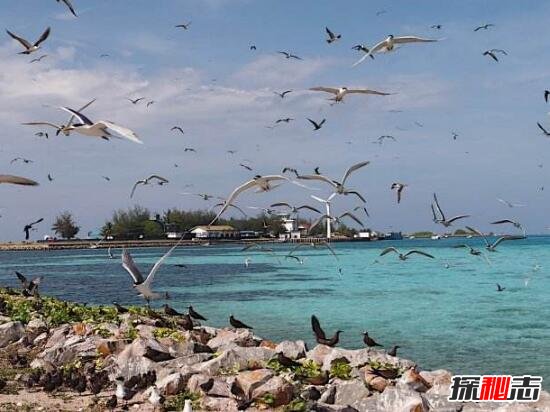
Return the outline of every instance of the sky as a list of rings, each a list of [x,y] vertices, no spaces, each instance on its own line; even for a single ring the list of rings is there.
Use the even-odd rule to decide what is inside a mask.
[[[547,212],[550,198],[550,141],[535,125],[539,121],[550,130],[549,106],[544,102],[544,90],[550,88],[550,39],[547,35],[550,4],[542,1],[410,1],[170,0],[72,0],[80,17],[72,17],[62,3],[51,0],[27,0],[3,5],[0,26],[34,42],[48,25],[53,31],[41,50],[30,56],[17,55],[22,47],[6,35],[0,35],[0,172],[24,176],[40,181],[40,187],[0,186],[0,240],[22,240],[24,224],[44,216],[45,221],[33,235],[35,239],[51,233],[50,224],[61,211],[71,211],[84,234],[98,231],[114,210],[139,204],[157,213],[170,208],[193,209],[208,208],[212,203],[182,192],[203,193],[226,197],[235,187],[255,175],[278,174],[285,165],[307,175],[315,168],[337,180],[350,165],[367,159],[372,163],[351,176],[346,185],[364,194],[371,217],[363,219],[366,227],[386,231],[440,230],[431,220],[430,202],[435,191],[447,215],[468,214],[472,217],[463,223],[488,231],[496,228],[488,223],[507,217],[521,221],[530,233],[547,233],[550,222]],[[53,129],[24,126],[22,122],[37,121],[65,122],[67,117],[58,106],[77,108],[94,98],[98,100],[84,112],[93,120],[109,120],[134,130],[145,144],[139,145],[123,140],[106,141],[76,134],[56,137]],[[318,183],[314,192],[288,183],[270,193],[244,193],[235,204],[262,207],[280,201],[317,206],[309,195],[329,196],[329,185]],[[350,49],[358,43],[372,46],[390,34],[419,36],[441,40],[435,43],[407,45],[351,68],[362,53]],[[393,94],[389,96],[348,95],[343,103],[331,105],[326,94],[307,90],[316,86],[369,88]],[[139,187],[133,200],[129,196],[133,183],[153,173],[166,177],[169,185]],[[340,214],[360,204],[353,196],[338,196],[333,203],[333,211]],[[400,205],[390,187],[394,181],[407,184]],[[507,50],[498,63],[481,53],[494,48]],[[325,25],[343,36],[338,42],[326,44]],[[306,118],[327,119],[323,128],[315,133]],[[380,135],[393,135],[397,140],[373,144]],[[287,116],[296,120],[271,128],[275,120]],[[304,60],[285,59],[280,50],[300,55]],[[525,206],[510,208],[499,202],[497,197]],[[127,99],[144,96],[145,100],[133,106]],[[31,159],[33,163],[11,162],[16,156]],[[273,92],[293,89],[283,100]],[[474,32],[475,27],[488,23],[495,27]],[[34,135],[39,131],[49,132],[49,140]],[[191,21],[188,31],[173,27]],[[169,130],[176,125],[183,127],[185,134]],[[251,165],[252,173],[239,166],[239,162]],[[29,61],[47,53],[39,63]]]

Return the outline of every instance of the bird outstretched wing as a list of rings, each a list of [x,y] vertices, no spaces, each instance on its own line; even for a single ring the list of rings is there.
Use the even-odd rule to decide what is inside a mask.
[[[318,318],[314,315],[311,316],[311,321],[312,329],[317,338],[326,339],[326,337],[325,333],[321,327]]]
[[[125,270],[129,273],[133,280],[135,285],[143,284],[144,280],[143,276],[138,268],[135,263],[132,257],[127,249],[123,249],[122,256],[122,265]]]

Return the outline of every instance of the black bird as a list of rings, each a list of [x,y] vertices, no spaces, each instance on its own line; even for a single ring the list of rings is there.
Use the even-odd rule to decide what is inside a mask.
[[[294,173],[298,178],[299,174],[297,170],[297,169],[290,167],[284,167],[282,171],[282,174],[289,172]]]
[[[295,120],[292,118],[281,118],[277,120],[276,119],[275,124],[278,124],[283,122],[288,123],[290,123],[288,122]]]
[[[176,264],[173,266],[180,268],[187,268],[187,265],[183,264]]]
[[[178,28],[183,28],[184,30],[188,30],[189,27],[191,23],[190,21],[189,23],[176,25],[175,27]]]
[[[291,53],[283,51],[278,51],[279,54],[283,54],[287,59],[294,58],[292,59],[303,60],[300,57]]]
[[[507,55],[506,51],[505,51],[501,49],[490,49],[492,50],[488,50],[483,53],[484,56],[489,56],[497,62],[500,60],[496,57],[496,53],[500,53],[506,55]]]
[[[184,133],[183,129],[179,126],[175,126],[171,128],[171,131],[177,130],[181,132],[181,134],[185,134]]]
[[[35,291],[37,291],[38,287],[42,281],[43,277],[41,276],[35,278],[30,281],[26,278],[26,276],[21,273],[17,271],[14,272],[21,283],[23,290],[23,294],[27,295],[28,296],[33,295]]]
[[[48,174],[47,177],[50,182],[52,182],[54,180],[52,176],[50,175],[52,174]]]
[[[253,328],[234,318],[232,314],[231,314],[229,318],[229,322],[231,325],[232,326],[237,329],[241,328],[248,329],[253,329]]]
[[[330,44],[340,39],[342,35],[333,33],[328,27],[325,27],[325,30],[328,36],[328,37],[326,40],[327,43]]]
[[[475,31],[473,32],[476,32],[482,29],[485,30],[486,30],[490,27],[494,27],[494,24],[486,24],[479,26],[473,30]]]
[[[128,100],[133,104],[135,105],[140,101],[144,99],[144,97],[139,97],[141,98],[131,99],[126,99]]]
[[[193,321],[191,317],[187,314],[183,314],[181,319],[179,322],[180,325],[184,330],[188,331],[192,331],[194,327]]]
[[[72,14],[76,17],[78,17],[74,9],[74,8],[71,3],[70,0],[55,0],[59,3],[61,1],[65,4]]]
[[[286,95],[294,91],[292,90],[286,90],[281,93],[277,92],[273,92],[277,95],[283,99]]]
[[[38,132],[34,134],[36,135],[34,136],[41,137],[46,137],[44,138],[49,139],[49,136],[47,132]]]
[[[458,245],[454,245],[453,248],[464,248],[469,249],[469,252],[471,255],[478,256],[482,255],[482,252],[468,245],[464,244],[460,244]]]
[[[550,132],[548,132],[538,121],[537,123],[538,127],[541,129],[544,134],[544,135],[549,136],[550,136]]]
[[[302,366],[301,364],[284,355],[283,352],[278,352],[277,355],[277,361],[283,366],[287,368],[294,368]]]
[[[548,98],[550,94],[550,91],[549,90],[545,90],[544,93],[544,98],[546,102],[548,102]]]
[[[183,316],[183,314],[179,312],[167,304],[164,304],[163,307],[164,312],[166,315],[173,316]]]
[[[438,24],[430,26],[430,28],[439,30],[443,27],[442,26],[441,24]]]
[[[369,337],[368,332],[369,331],[364,331],[363,334],[363,342],[369,347],[373,347],[378,346],[382,347],[384,345],[381,345],[376,342],[371,338]]]
[[[352,47],[353,50],[361,51],[365,53],[369,53],[369,49],[365,46],[361,44],[358,44]],[[369,56],[373,61],[375,58],[373,54],[370,54]]]
[[[401,347],[398,345],[396,345],[391,348],[393,349],[391,349],[386,353],[390,356],[395,356],[393,357],[397,356],[397,349]]]
[[[307,118],[308,121],[313,125],[314,129],[314,131],[316,131],[322,128],[323,125],[326,121],[326,119],[324,119],[320,122],[318,123],[311,119]]]
[[[40,223],[45,219],[41,218],[29,224],[25,225],[23,230],[25,233],[25,240],[29,240],[30,236],[30,231],[33,230],[33,226]]]
[[[501,286],[501,285],[497,283],[496,285],[497,287],[497,292],[501,292],[505,290],[506,288]]]
[[[207,321],[207,318],[206,318],[197,312],[196,312],[192,306],[189,306],[188,309],[189,316],[194,319]]]
[[[238,165],[250,171],[254,170],[249,166],[241,163]]]
[[[343,331],[337,330],[335,334],[331,339],[327,339],[325,333],[321,327],[318,319],[315,315],[311,315],[311,321],[312,329],[315,335],[317,343],[332,347],[339,343],[339,334]]]
[[[250,50],[257,50],[257,47],[255,45],[251,45],[250,48]]]
[[[321,168],[319,167],[315,167],[314,172],[316,175],[321,175],[321,173],[319,169]]]
[[[129,311],[128,309],[122,306],[116,302],[112,302],[116,309],[118,314],[122,314],[130,312]]]

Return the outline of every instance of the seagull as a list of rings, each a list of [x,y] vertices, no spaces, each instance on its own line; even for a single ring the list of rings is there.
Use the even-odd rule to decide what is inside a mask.
[[[257,50],[257,47],[254,45],[252,45],[248,48],[251,50]]]
[[[304,262],[303,259],[302,259],[297,256],[291,255],[290,254],[285,256],[285,259],[294,259],[301,265],[303,265]]]
[[[457,138],[459,135],[457,133],[453,132],[452,133],[453,140],[457,140]]]
[[[310,231],[324,220],[333,220],[337,223],[341,224],[341,219],[344,217],[348,217],[353,220],[357,223],[364,228],[364,224],[354,215],[350,212],[346,212],[337,217],[331,216],[324,214],[318,218],[315,222],[313,222],[309,228],[309,232]],[[314,196],[311,196],[314,198],[318,200],[323,201],[323,200]]]
[[[156,273],[159,269],[166,258],[179,246],[179,241],[175,246],[168,250],[155,264],[145,280],[143,276],[136,265],[131,255],[127,249],[123,249],[122,256],[122,265],[127,272],[129,273],[133,280],[133,286],[146,301],[149,306],[151,300],[165,298],[169,298],[168,293],[157,293],[152,291],[151,287]]]
[[[390,135],[382,135],[376,139],[377,141],[372,143],[380,144],[380,146],[383,142],[385,140],[389,139],[395,141],[393,142],[397,141],[395,137]]]
[[[483,29],[484,30],[486,30],[490,28],[488,27],[493,27],[496,25],[492,24],[485,24],[480,26],[479,26],[474,29],[474,32],[476,32]]]
[[[292,118],[288,118],[288,117],[286,118],[281,118],[275,121],[275,124],[279,124],[283,122],[288,123],[291,121],[296,120]]]
[[[403,189],[408,185],[396,182],[394,183],[392,183],[391,188],[392,190],[396,190],[397,196],[397,202],[399,205],[401,198],[401,193],[403,190]]]
[[[315,315],[311,315],[311,321],[312,329],[314,333],[317,343],[331,347],[334,347],[339,341],[339,335],[344,331],[337,330],[332,338],[328,339],[325,334],[325,333],[321,327],[318,319]]]
[[[72,14],[76,17],[78,17],[70,0],[55,0],[59,3],[61,1],[65,4]]]
[[[184,24],[180,24],[175,26],[177,28],[183,28],[184,30],[188,30],[189,26],[191,25],[191,21],[189,22]]]
[[[18,41],[26,50],[17,54],[24,54],[28,55],[40,49],[40,44],[45,41],[48,37],[50,33],[50,27],[48,27],[34,44],[29,43],[28,41],[14,34],[8,30],[6,30],[9,36]]]
[[[196,154],[196,150],[193,148],[186,147],[185,149],[184,147],[184,152],[195,152]]]
[[[314,131],[320,130],[325,122],[326,122],[326,119],[324,119],[320,122],[318,123],[314,121],[311,119],[307,118],[308,121],[313,125],[314,129]]]
[[[304,205],[297,207],[293,206],[288,203],[284,202],[279,202],[270,205],[270,208],[275,207],[285,207],[289,208],[291,213],[296,214],[294,213],[298,213],[299,210],[306,209],[313,211],[321,215],[321,211],[313,207],[308,205]]]
[[[36,135],[34,136],[42,137],[46,137],[44,138],[49,139],[49,136],[47,132],[38,132],[34,134]]]
[[[522,207],[526,205],[522,204],[515,204],[500,198],[497,198],[498,201],[502,203],[511,208],[516,207]]]
[[[298,56],[288,52],[284,51],[278,51],[279,54],[283,54],[287,59],[294,58],[292,59],[302,60],[302,58]]]
[[[295,174],[297,178],[299,175],[297,169],[290,167],[284,167],[281,173],[283,174],[287,172],[290,172]]]
[[[354,67],[363,62],[366,58],[375,53],[384,52],[390,52],[395,49],[395,45],[411,43],[426,42],[437,42],[437,39],[430,39],[422,38],[414,36],[400,36],[396,37],[390,34],[387,38],[378,43],[366,54],[359,60],[353,64],[353,68]]]
[[[23,232],[25,233],[25,240],[29,240],[30,236],[30,231],[33,230],[37,230],[35,229],[34,229],[34,225],[36,225],[40,223],[45,219],[41,218],[37,220],[24,226]]]
[[[497,292],[501,292],[505,290],[506,288],[501,286],[500,284],[496,283],[497,288]]]
[[[71,131],[72,131],[71,127],[72,123],[76,116],[71,115],[66,125],[58,125],[48,122],[37,122],[21,123],[24,125],[45,125],[50,126],[56,129],[56,136],[62,132],[65,136],[69,136]],[[81,112],[84,110],[96,101],[95,98],[80,108],[77,112]]]
[[[328,27],[325,27],[325,30],[328,36],[328,37],[326,40],[327,43],[330,44],[342,38],[341,37],[341,36],[342,35],[333,33]]]
[[[497,62],[500,60],[496,57],[496,53],[500,53],[506,55],[507,55],[507,52],[501,49],[490,49],[492,50],[488,50],[483,53],[484,56],[489,56]]]
[[[40,185],[37,182],[27,178],[18,176],[10,175],[4,175],[0,174],[0,184],[11,184],[27,186],[36,186]]]
[[[398,255],[399,259],[404,261],[408,259],[410,255],[415,254],[423,255],[423,256],[434,259],[434,256],[425,252],[418,250],[412,250],[404,254],[400,253],[399,250],[394,247],[389,247],[385,249],[380,253],[380,256],[383,256],[391,252],[395,253]]]
[[[32,296],[37,289],[43,279],[43,276],[36,277],[30,281],[26,278],[26,276],[21,273],[17,271],[14,272],[21,283],[23,290],[23,294],[28,296]]]
[[[433,215],[433,220],[435,223],[439,223],[446,227],[447,227],[451,226],[454,221],[465,218],[470,217],[469,215],[459,215],[447,220],[442,210],[439,205],[436,194],[434,193],[433,195],[435,203],[435,205],[441,217],[437,217],[435,212],[434,205],[431,206]]]
[[[244,262],[245,267],[248,268],[250,264],[252,261],[252,259],[250,258],[246,258]]]
[[[352,210],[354,211],[361,210],[365,212],[363,213],[365,213],[367,217],[371,217],[370,216],[366,208],[367,207],[361,206],[357,206]]]
[[[10,161],[10,164],[12,164],[20,160],[21,161],[26,164],[33,163],[35,162],[32,160],[20,157],[16,157]]]
[[[464,248],[469,249],[469,253],[472,255],[477,256],[481,256],[483,255],[482,252],[474,248],[469,245],[465,244],[461,244],[457,245],[454,245],[453,248]]]
[[[138,97],[140,98],[132,99],[128,98],[127,100],[131,102],[131,103],[135,105],[141,101],[142,100],[146,98],[144,97]]]
[[[544,96],[545,102],[549,103],[548,102],[548,98],[550,94],[550,91],[549,90],[545,90],[544,92]]]
[[[294,91],[292,90],[286,90],[281,93],[277,92],[274,92],[274,94],[275,94],[282,98],[283,99],[284,99],[286,95]]]
[[[176,130],[180,132],[182,133],[180,134],[184,134],[184,133],[183,129],[179,126],[175,126],[170,129],[172,131]]]
[[[146,105],[147,108],[155,103],[155,101],[153,100],[149,101],[148,101]]]
[[[152,179],[157,180],[157,184],[161,186],[169,182],[168,180],[160,176],[156,175],[151,175],[145,179],[139,180],[134,184],[130,196],[130,198],[132,198],[136,189],[138,185],[148,185]]]
[[[525,230],[521,224],[521,223],[513,221],[509,219],[502,219],[504,220],[494,221],[496,222],[491,222],[491,224],[511,224],[515,227],[523,231],[523,232],[525,236]]]
[[[537,123],[538,127],[541,129],[545,136],[550,136],[550,132],[548,132],[538,121]]]
[[[300,243],[289,252],[288,255],[293,255],[295,251],[299,249],[300,247],[309,246],[315,248],[322,247],[320,246],[327,248],[329,251],[337,261],[339,260],[338,256],[335,252],[333,248],[330,246],[328,242],[324,241],[323,242],[315,243]]]
[[[322,173],[320,171],[320,167],[315,167],[314,169],[314,173],[317,175],[321,175]]]
[[[111,181],[111,179],[107,176],[102,176],[103,179],[107,181]]]
[[[121,137],[136,143],[143,144],[143,143],[132,130],[128,129],[105,120],[101,120],[94,123],[88,118],[79,112],[67,107],[60,107],[60,109],[68,112],[75,116],[81,123],[77,123],[67,127],[68,129],[73,130],[81,134],[89,136],[100,137],[108,141],[110,137],[119,137],[110,133],[108,129],[109,129],[121,136]]]
[[[50,176],[52,175],[48,173],[47,177],[50,182],[52,182],[54,180],[52,176]]]
[[[193,193],[183,192],[182,195],[193,195],[201,197],[203,200],[207,201],[211,199],[215,199],[224,200],[224,199],[218,196],[208,194],[204,193]]]
[[[43,55],[37,58],[32,59],[29,63],[32,63],[39,62],[43,59],[49,55],[46,54],[44,55]]]
[[[345,195],[354,194],[364,202],[362,203],[366,203],[366,201],[362,195],[358,192],[354,190],[348,190],[345,186],[346,181],[353,172],[363,167],[368,165],[371,161],[364,161],[353,165],[347,169],[342,178],[341,182],[335,181],[323,175],[302,175],[298,177],[299,179],[310,180],[316,180],[324,182],[330,184],[334,189],[336,194],[341,194]]]
[[[440,30],[442,29],[442,25],[441,24],[438,24],[430,26],[430,28]]]
[[[160,392],[157,386],[153,385],[150,389],[150,394],[148,398],[148,400],[153,406],[155,411],[158,407],[159,407],[165,402],[165,398]]]
[[[225,203],[216,216],[209,225],[211,225],[216,222],[219,218],[225,211],[241,193],[252,188],[257,188],[257,192],[266,192],[274,189],[281,184],[273,185],[272,182],[279,181],[291,181],[287,177],[280,175],[270,175],[264,176],[256,175],[254,178],[246,182],[234,189],[232,193],[228,197],[225,201]]]
[[[347,94],[357,93],[378,95],[385,96],[390,95],[390,93],[386,93],[368,89],[349,89],[346,87],[335,88],[325,87],[313,87],[308,90],[315,91],[320,91],[330,93],[336,95],[330,100],[334,100],[336,102],[341,102]]]
[[[241,163],[238,165],[250,171],[254,170],[252,168],[252,167],[249,166],[242,163]]]
[[[244,218],[248,218],[248,215],[239,207],[233,204],[231,204],[228,206],[237,210],[242,214]],[[213,205],[213,206],[210,207],[209,212],[210,212],[216,208],[225,206],[225,200],[221,202]]]
[[[486,249],[491,252],[497,252],[496,248],[501,242],[509,240],[521,240],[527,238],[524,236],[503,236],[498,238],[495,242],[491,243],[488,240],[480,231],[474,228],[469,226],[465,226],[468,230],[472,232],[481,237],[484,241],[486,245]]]

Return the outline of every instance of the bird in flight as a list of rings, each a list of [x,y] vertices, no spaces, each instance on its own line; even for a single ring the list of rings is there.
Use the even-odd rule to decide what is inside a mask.
[[[311,321],[312,329],[314,333],[317,343],[331,347],[333,347],[337,345],[339,341],[339,335],[344,331],[338,330],[336,331],[333,337],[327,338],[325,333],[323,329],[321,328],[320,323],[318,319],[315,315],[311,315]]]
[[[279,54],[283,54],[287,59],[293,59],[302,60],[302,58],[289,52],[283,51],[278,51]]]
[[[325,27],[325,31],[326,31],[328,37],[326,40],[327,43],[330,44],[337,41],[337,40],[341,39],[341,34],[336,34],[331,31],[328,27]]]
[[[131,102],[131,103],[135,105],[140,102],[140,101],[144,99],[144,97],[140,97],[135,99],[128,98],[127,100]]]
[[[526,205],[517,203],[519,204],[512,203],[503,199],[499,198],[497,198],[497,200],[510,208],[517,207],[522,207]]]
[[[188,29],[191,24],[191,20],[190,22],[182,24],[177,25],[174,27],[179,28],[183,28],[184,30],[188,30]]]
[[[41,137],[45,137],[47,140],[49,137],[49,136],[47,132],[38,132],[34,134],[36,135],[34,136]]]
[[[521,223],[508,219],[502,219],[504,220],[495,221],[490,223],[495,225],[502,224],[510,224],[514,226],[516,228],[522,230],[525,238],[526,232]]]
[[[275,121],[275,124],[279,124],[283,122],[286,123],[290,123],[288,122],[292,121],[296,119],[290,118],[286,117],[288,118],[281,118]]]
[[[26,164],[33,163],[34,161],[32,160],[20,157],[16,157],[10,161],[10,164],[12,164],[18,161],[21,161]]]
[[[106,176],[102,176],[103,179],[107,181],[111,181],[110,177]]]
[[[447,220],[438,202],[438,200],[436,195],[435,193],[433,194],[435,205],[435,209],[436,207],[439,214],[439,218],[436,214],[436,212],[434,208],[434,204],[432,203],[431,207],[433,216],[433,220],[435,223],[439,223],[446,227],[452,226],[450,225],[457,220],[465,218],[470,217],[469,215],[459,215]]]
[[[72,14],[76,17],[78,17],[72,4],[70,0],[56,0],[58,3],[63,2],[67,7]]]
[[[550,136],[550,132],[549,132],[538,122],[537,121],[537,125],[542,131],[545,136]]]
[[[17,277],[21,284],[23,291],[22,291],[25,296],[33,296],[37,290],[40,284],[43,279],[43,276],[39,276],[29,281],[26,276],[19,272],[15,271]]]
[[[418,250],[411,250],[404,254],[394,247],[389,247],[385,249],[380,253],[380,256],[383,256],[389,253],[396,253],[398,256],[400,260],[407,260],[410,256],[414,254],[418,254],[426,257],[434,259],[434,256],[425,252]]]
[[[549,90],[545,90],[544,92],[544,96],[545,102],[548,102],[548,98],[550,94],[550,91]]]
[[[356,45],[351,48],[354,50],[365,52],[363,53],[367,54],[369,53],[369,49],[365,45],[359,44]],[[370,54],[370,58],[373,60],[375,59],[374,55]]]
[[[184,134],[184,133],[183,129],[179,126],[175,126],[173,127],[169,130],[173,131],[177,130],[178,131],[182,134]]]
[[[498,53],[505,55],[507,55],[507,53],[505,50],[499,49],[491,49],[486,51],[482,54],[485,56],[489,56],[497,62],[499,61],[499,60],[496,55]]]
[[[32,63],[39,62],[43,59],[49,55],[46,54],[44,55],[43,55],[37,58],[32,59],[29,63]]]
[[[245,164],[241,163],[238,165],[240,166],[248,170],[248,171],[252,171],[253,170],[252,167],[249,166]]]
[[[500,237],[492,243],[478,230],[474,228],[469,226],[465,226],[468,230],[474,233],[482,238],[486,246],[486,249],[491,252],[497,252],[496,248],[500,243],[504,241],[515,240],[520,240],[525,239],[525,236],[504,236]]]
[[[385,39],[378,43],[367,53],[359,60],[353,64],[353,68],[354,67],[363,62],[366,58],[375,53],[386,52],[390,52],[395,49],[396,45],[412,43],[416,43],[437,42],[437,39],[428,39],[415,36],[396,36],[390,35]]]
[[[277,92],[274,92],[274,94],[275,94],[282,98],[283,99],[284,99],[286,95],[294,91],[292,90],[286,90],[281,93]]]
[[[490,28],[490,27],[494,27],[496,25],[488,23],[490,24],[486,24],[476,27],[474,30],[474,32],[476,32],[480,30],[486,30]]]
[[[399,204],[401,200],[401,194],[403,190],[407,185],[402,183],[394,182],[393,184],[392,182],[391,188],[392,190],[396,190],[397,196],[397,203]]]
[[[55,179],[50,175],[52,174],[48,174],[47,177],[50,182],[51,182]]]
[[[41,218],[37,220],[24,226],[23,232],[25,233],[25,240],[29,240],[30,236],[30,231],[33,230],[37,230],[33,227],[36,225],[40,223],[45,219]]]
[[[153,100],[149,101],[148,101],[146,105],[147,108],[154,104],[156,102]]]
[[[369,89],[350,89],[346,87],[335,88],[327,87],[313,87],[308,90],[315,91],[320,91],[330,93],[335,95],[331,100],[333,100],[337,103],[343,101],[344,97],[348,94],[368,94],[384,96],[390,95],[390,93],[386,93],[373,90]]]
[[[28,186],[37,186],[39,185],[36,181],[23,177],[11,175],[4,175],[0,174],[0,184],[10,184]]]
[[[501,286],[500,284],[496,283],[497,289],[496,291],[499,292],[501,292],[505,290],[506,288]]]
[[[313,125],[314,129],[314,131],[320,130],[325,122],[326,122],[326,119],[322,119],[319,123],[309,118],[306,119]]]
[[[196,150],[193,148],[186,147],[185,149],[184,147],[184,152],[195,152],[196,154]]]
[[[316,221],[311,224],[308,230],[311,231],[324,220],[331,221],[341,224],[342,222],[342,218],[347,217],[351,219],[357,223],[364,228],[364,224],[354,215],[350,212],[346,212],[337,217],[328,215],[329,214],[324,214],[317,219]],[[321,202],[326,203],[326,201],[317,197],[312,195],[312,198]]]
[[[23,38],[16,35],[8,30],[6,30],[9,36],[18,41],[26,50],[17,54],[24,54],[28,55],[40,49],[41,43],[45,41],[48,37],[50,33],[50,27],[48,27],[34,44],[32,44]]]
[[[158,185],[162,186],[163,185],[168,183],[170,182],[166,179],[160,176],[156,175],[151,175],[145,179],[139,180],[134,184],[130,196],[130,198],[132,198],[138,185],[149,185],[152,180],[156,180]]]
[[[430,28],[438,30],[441,30],[442,29],[442,25],[441,24],[438,24],[430,26]]]

